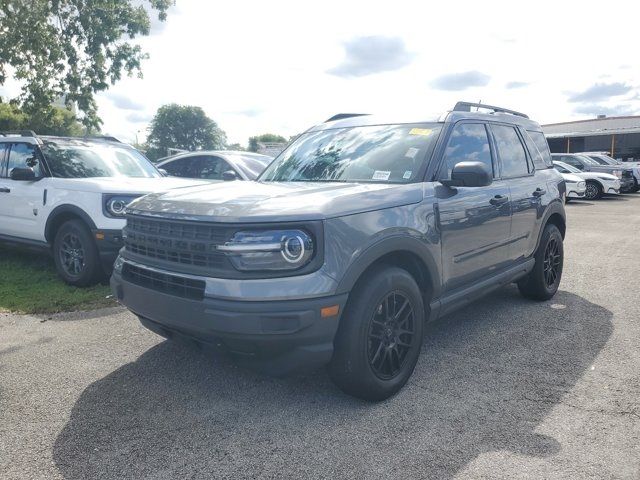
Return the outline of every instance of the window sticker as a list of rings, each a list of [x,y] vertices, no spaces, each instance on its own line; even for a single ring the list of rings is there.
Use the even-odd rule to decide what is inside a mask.
[[[410,135],[416,135],[427,136],[431,134],[432,133],[432,129],[418,128],[412,128],[409,132]]]
[[[405,154],[405,157],[412,158],[413,160],[419,151],[419,149],[414,147],[410,147]]]
[[[375,171],[372,177],[373,180],[388,180],[391,172],[389,171]]]
[[[405,171],[403,177],[403,179],[410,179],[412,175],[412,171]]]

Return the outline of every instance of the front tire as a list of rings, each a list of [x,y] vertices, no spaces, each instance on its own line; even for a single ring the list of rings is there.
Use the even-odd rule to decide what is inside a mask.
[[[57,271],[61,278],[68,284],[81,287],[95,284],[103,274],[97,248],[88,228],[81,220],[69,220],[63,224],[56,233],[53,246],[53,255]]]
[[[599,183],[592,181],[587,181],[585,193],[585,199],[590,200],[594,200],[599,199],[603,196],[603,191],[602,187]]]
[[[334,341],[334,354],[329,366],[329,374],[336,385],[348,394],[370,401],[380,401],[394,395],[406,384],[416,365],[422,345],[425,316],[422,294],[413,277],[405,270],[394,267],[382,267],[372,273],[352,292]]]
[[[562,236],[557,226],[551,224],[547,224],[544,229],[540,243],[534,256],[535,260],[535,264],[533,270],[525,277],[518,282],[518,288],[523,296],[530,299],[542,301],[551,299],[558,290],[562,274],[563,266],[563,241]]]

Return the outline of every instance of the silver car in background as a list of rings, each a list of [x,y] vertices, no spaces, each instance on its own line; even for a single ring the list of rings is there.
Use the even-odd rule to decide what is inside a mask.
[[[599,198],[604,194],[620,194],[620,181],[617,176],[602,172],[596,172],[582,171],[564,162],[553,160],[554,168],[560,172],[564,178],[567,175],[584,180],[585,186],[584,194],[582,197],[569,195],[570,190],[574,187],[565,179],[567,186],[567,198],[583,198],[589,200],[594,200]],[[576,184],[576,189],[579,187]]]

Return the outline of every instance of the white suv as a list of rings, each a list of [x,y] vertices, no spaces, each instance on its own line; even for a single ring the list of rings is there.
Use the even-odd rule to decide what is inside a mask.
[[[125,225],[124,212],[128,203],[144,194],[211,182],[200,180],[163,177],[159,170],[137,150],[111,137],[73,138],[38,136],[31,131],[0,133],[0,242],[39,247],[52,252],[58,273],[67,283],[79,286],[91,285],[110,273],[118,251],[123,246],[122,229]]]

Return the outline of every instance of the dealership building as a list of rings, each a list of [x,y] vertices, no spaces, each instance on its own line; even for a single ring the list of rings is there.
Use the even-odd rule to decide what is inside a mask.
[[[632,160],[640,160],[640,116],[607,117],[602,115],[594,119],[542,125],[542,127],[549,144],[552,153],[575,153],[596,151],[608,153],[615,158],[627,161]]]

